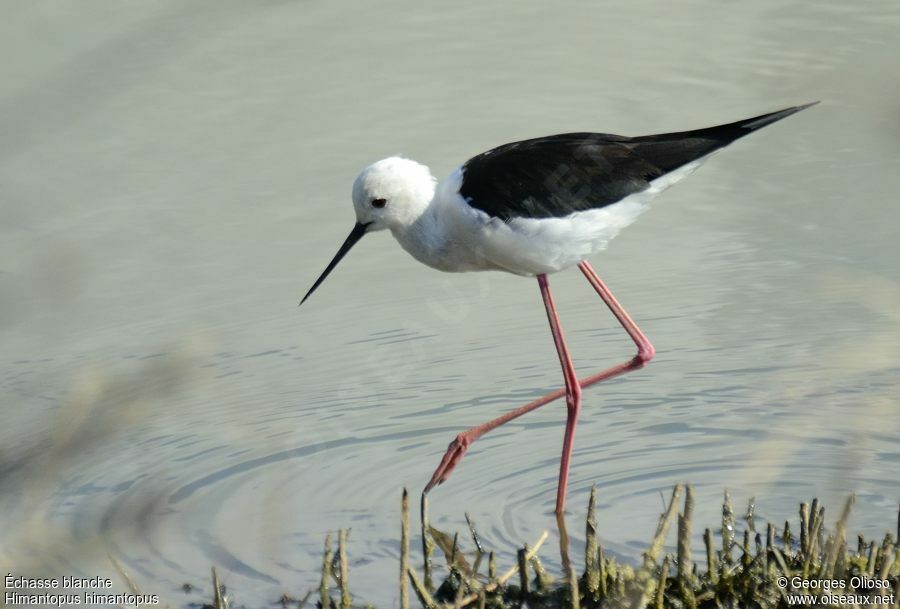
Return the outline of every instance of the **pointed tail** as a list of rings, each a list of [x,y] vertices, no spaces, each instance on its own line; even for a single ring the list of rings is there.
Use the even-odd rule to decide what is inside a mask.
[[[677,133],[667,134],[679,138],[697,138],[715,140],[723,146],[762,128],[785,118],[819,103],[819,100],[811,103],[796,106],[758,116],[712,127]],[[659,136],[663,138],[667,136]]]

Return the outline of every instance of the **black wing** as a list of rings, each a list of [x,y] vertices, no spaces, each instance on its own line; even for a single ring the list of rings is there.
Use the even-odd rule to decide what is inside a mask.
[[[540,218],[563,217],[577,211],[601,208],[647,188],[652,180],[706,155],[754,131],[813,105],[807,104],[724,125],[691,131],[636,137],[629,137],[598,133],[569,133],[538,138],[502,145],[472,158],[463,165],[463,181],[459,192],[471,206],[506,221],[516,217]]]

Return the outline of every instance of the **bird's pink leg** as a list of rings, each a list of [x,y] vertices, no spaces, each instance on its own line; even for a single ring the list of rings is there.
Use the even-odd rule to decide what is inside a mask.
[[[437,469],[424,489],[424,493],[446,480],[464,455],[469,445],[483,435],[505,423],[566,395],[568,404],[576,401],[568,396],[576,394],[568,390],[570,379],[566,364],[568,357],[564,342],[560,350],[562,336],[548,288],[545,293],[546,281],[539,278],[551,326],[566,378],[566,388],[557,390],[483,424],[460,433],[450,444]],[[587,262],[579,263],[579,268],[635,343],[638,350],[636,355],[627,361],[580,380],[576,386],[583,389],[602,381],[642,367],[654,357],[655,350],[651,343],[621,306]],[[561,465],[556,511],[560,515],[564,507],[565,491],[572,440],[574,436],[574,419],[578,409],[570,406],[564,443],[563,461]],[[567,366],[572,367],[570,359]]]
[[[573,446],[575,430],[581,402],[581,387],[564,339],[557,314],[548,285],[546,275],[538,275],[538,280],[540,287],[553,337],[563,371],[565,383],[567,410],[567,418],[560,468],[557,495],[556,514],[563,514],[568,479],[569,465]]]

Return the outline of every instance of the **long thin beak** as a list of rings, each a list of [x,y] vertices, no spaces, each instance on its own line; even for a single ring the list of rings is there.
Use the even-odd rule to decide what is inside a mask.
[[[369,223],[364,224],[357,222],[349,235],[338,251],[338,252],[303,298],[299,304],[302,305],[319,286],[325,279],[340,261],[359,240],[366,234]]]

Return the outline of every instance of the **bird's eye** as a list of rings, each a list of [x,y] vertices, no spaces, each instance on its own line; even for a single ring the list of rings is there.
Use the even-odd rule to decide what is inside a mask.
[[[386,199],[380,198],[378,198],[371,201],[371,205],[376,208],[384,208],[387,202]]]

